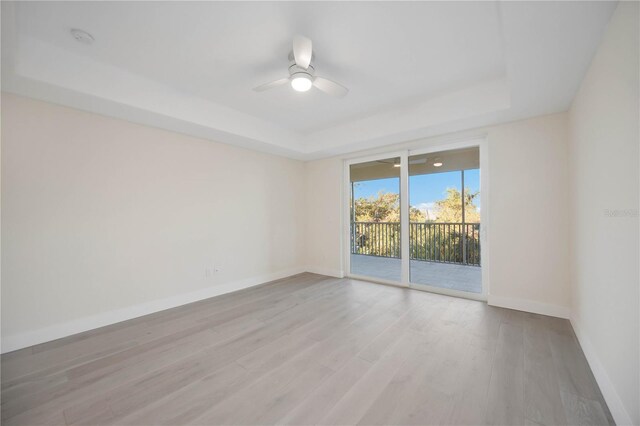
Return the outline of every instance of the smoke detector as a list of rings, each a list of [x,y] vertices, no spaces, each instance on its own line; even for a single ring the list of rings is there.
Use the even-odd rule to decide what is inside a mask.
[[[71,34],[78,42],[89,45],[93,43],[94,39],[92,35],[87,32],[83,30],[77,29],[71,29],[70,32]]]

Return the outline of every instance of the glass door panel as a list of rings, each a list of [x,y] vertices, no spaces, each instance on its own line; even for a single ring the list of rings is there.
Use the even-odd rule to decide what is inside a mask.
[[[350,202],[350,275],[371,277],[389,281],[400,282],[402,274],[401,249],[400,183],[400,156],[349,165],[351,193]]]
[[[409,156],[409,278],[410,284],[425,285],[459,291],[482,294],[480,255],[480,196],[479,149],[475,147],[456,150]]]

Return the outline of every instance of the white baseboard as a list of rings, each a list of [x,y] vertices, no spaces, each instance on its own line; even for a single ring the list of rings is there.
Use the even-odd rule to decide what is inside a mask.
[[[307,266],[306,269],[307,272],[333,277],[340,278],[344,278],[344,272],[340,270],[331,269],[327,268],[312,266]]]
[[[631,418],[625,408],[623,403],[618,394],[605,369],[601,363],[591,342],[579,324],[579,320],[572,316],[570,321],[578,340],[601,391],[616,424],[620,426],[625,425],[633,425]]]
[[[569,308],[556,305],[548,304],[529,300],[489,295],[487,303],[492,306],[505,308],[544,315],[568,319],[570,316],[570,312]]]
[[[236,291],[305,272],[307,268],[299,267],[223,284],[217,285],[193,292],[173,296],[124,308],[49,326],[36,330],[2,337],[1,348],[1,354],[65,337],[131,319],[228,293]]]

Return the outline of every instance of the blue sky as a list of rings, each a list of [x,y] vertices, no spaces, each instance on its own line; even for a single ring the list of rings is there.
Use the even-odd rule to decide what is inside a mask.
[[[446,194],[446,189],[450,187],[460,189],[461,185],[461,179],[459,171],[448,172],[411,176],[409,181],[410,205],[422,209],[431,209],[434,201],[444,198]],[[355,198],[375,196],[381,191],[399,193],[399,178],[389,178],[369,181],[357,182],[354,188],[354,192]],[[480,181],[480,176],[479,169],[465,170],[465,186],[473,191],[479,191]],[[475,204],[480,208],[480,200],[476,199]]]

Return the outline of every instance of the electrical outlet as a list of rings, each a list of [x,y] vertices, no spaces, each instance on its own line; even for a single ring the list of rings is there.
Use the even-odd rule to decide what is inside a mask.
[[[221,270],[219,267],[215,266],[205,267],[205,279],[212,279],[216,273],[220,272]]]

